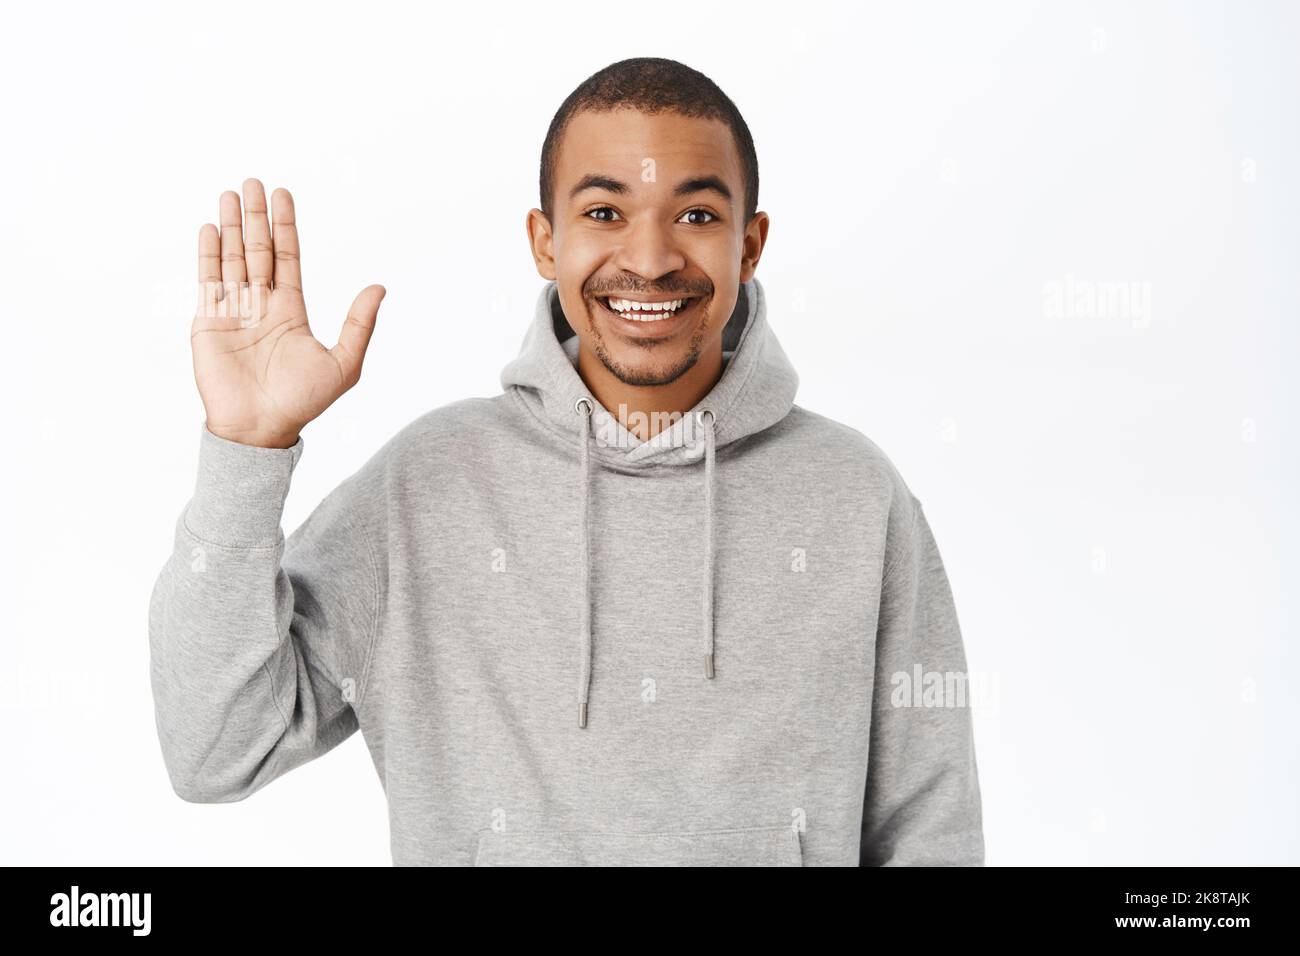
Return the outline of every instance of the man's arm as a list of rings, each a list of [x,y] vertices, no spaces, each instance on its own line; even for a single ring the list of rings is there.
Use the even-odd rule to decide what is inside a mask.
[[[169,777],[178,796],[195,803],[241,800],[289,770],[331,749],[358,729],[356,713],[362,699],[380,599],[379,571],[369,537],[353,509],[366,472],[355,475],[336,488],[286,541],[279,526],[291,475],[303,450],[302,438],[288,449],[247,446],[217,437],[202,427],[196,492],[176,522],[173,552],[156,580],[151,598],[149,620],[151,676],[159,738]]]
[[[876,640],[876,674],[860,855],[860,865],[984,865],[982,812],[974,744],[966,660],[952,594],[935,539],[919,502],[907,492],[896,526],[901,530],[884,575]]]
[[[217,802],[242,799],[290,769],[330,749],[355,731],[379,606],[380,575],[373,541],[357,519],[358,503],[383,497],[365,485],[365,469],[335,489],[287,542],[279,526],[292,472],[303,451],[301,430],[357,382],[385,289],[373,284],[356,296],[335,346],[327,349],[311,334],[303,296],[295,206],[287,190],[277,189],[269,211],[261,182],[248,178],[241,194],[227,190],[219,198],[219,223],[202,225],[198,239],[199,304],[190,329],[194,371],[206,418],[201,432],[197,489],[175,526],[173,552],[157,579],[150,601],[151,677],[162,753],[175,791],[188,801]]]

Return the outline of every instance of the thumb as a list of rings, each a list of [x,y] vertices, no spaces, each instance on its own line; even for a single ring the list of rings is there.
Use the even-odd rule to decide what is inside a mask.
[[[339,336],[338,342],[330,351],[337,362],[349,387],[359,379],[361,367],[375,324],[380,303],[386,294],[386,289],[381,285],[367,286],[354,300]]]

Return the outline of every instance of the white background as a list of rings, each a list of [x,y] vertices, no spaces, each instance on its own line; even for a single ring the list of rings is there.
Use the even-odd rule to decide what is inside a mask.
[[[287,533],[401,426],[436,405],[499,391],[498,372],[519,348],[540,284],[524,240],[543,135],[562,99],[589,74],[625,56],[671,56],[707,73],[738,103],[755,136],[771,233],[758,273],[770,296],[772,325],[802,377],[798,403],[853,425],[882,445],[924,504],[950,574],[972,671],[987,680],[975,726],[989,864],[1300,863],[1296,695],[1297,388],[1300,125],[1297,7],[1282,3],[709,5],[693,2],[350,7],[261,4],[11,5],[0,33],[3,320],[3,653],[0,657],[0,862],[55,864],[237,863],[390,864],[386,802],[360,734],[239,804],[187,805],[170,790],[156,738],[148,675],[147,600],[194,482],[201,413],[189,357],[197,227],[217,217],[217,195],[251,175],[295,193],[308,306],[316,334],[332,345],[352,296],[371,281],[388,287],[361,383],[309,428],[283,522]],[[1150,295],[1149,312],[1054,313],[1049,292],[1071,282],[1077,292],[1119,282]]]

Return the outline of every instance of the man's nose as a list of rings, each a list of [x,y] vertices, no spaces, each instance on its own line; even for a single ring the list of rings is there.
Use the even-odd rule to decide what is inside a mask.
[[[671,226],[648,220],[643,220],[624,232],[624,240],[618,251],[615,264],[625,271],[638,275],[649,281],[653,281],[667,274],[683,269],[687,263],[685,257],[676,244]]]

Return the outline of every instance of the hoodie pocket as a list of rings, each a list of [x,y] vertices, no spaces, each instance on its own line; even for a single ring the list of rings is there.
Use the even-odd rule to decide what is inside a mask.
[[[539,830],[479,830],[472,854],[473,866],[803,866],[802,849],[798,833],[791,825],[754,828],[693,831],[641,832],[607,832]]]

